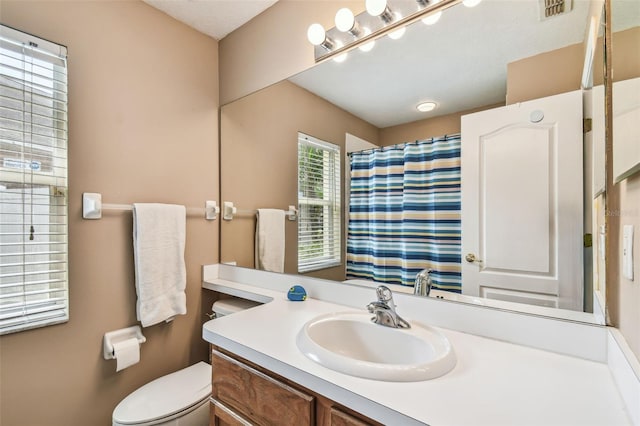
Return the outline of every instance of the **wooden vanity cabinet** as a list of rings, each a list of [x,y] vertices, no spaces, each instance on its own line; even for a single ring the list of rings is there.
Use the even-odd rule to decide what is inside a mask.
[[[269,425],[286,426],[376,426],[380,424],[371,420],[278,375],[221,349],[212,347],[212,395],[210,405],[210,426],[265,426]]]

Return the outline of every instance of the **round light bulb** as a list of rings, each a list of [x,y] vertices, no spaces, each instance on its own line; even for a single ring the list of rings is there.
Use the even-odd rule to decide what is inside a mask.
[[[307,36],[309,42],[314,45],[319,45],[323,43],[326,39],[326,35],[324,27],[321,24],[315,23],[310,25],[308,29]]]
[[[353,12],[348,8],[342,8],[335,14],[335,23],[336,27],[339,31],[344,32],[350,31],[353,27],[355,23],[355,18]]]
[[[463,5],[470,8],[473,7],[477,6],[482,0],[463,0]]]
[[[436,108],[437,104],[433,102],[425,102],[418,104],[416,107],[417,110],[421,112],[428,112],[433,110]]]
[[[394,40],[400,39],[405,33],[406,31],[406,27],[402,27],[402,28],[396,30],[388,34],[389,37]]]
[[[366,0],[366,9],[369,14],[373,16],[378,16],[380,15],[386,10],[387,6],[387,1],[385,0]]]
[[[440,11],[436,13],[428,16],[427,17],[422,19],[422,22],[427,25],[433,25],[438,22],[442,15],[442,11]]]
[[[359,45],[359,50],[363,51],[364,52],[368,52],[372,50],[375,45],[375,40],[372,40],[368,42],[360,46]],[[364,28],[363,31],[363,36],[367,36],[371,34],[371,32],[368,28]]]

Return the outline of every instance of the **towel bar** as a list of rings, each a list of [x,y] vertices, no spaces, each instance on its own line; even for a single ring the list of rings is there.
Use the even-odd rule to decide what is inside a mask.
[[[106,210],[125,211],[133,211],[133,204],[120,204],[102,203],[102,197],[100,193],[83,193],[83,219],[101,219],[102,215],[102,211]],[[212,201],[206,200],[204,208],[186,208],[186,213],[193,216],[200,215],[204,215],[205,219],[210,220],[216,220],[219,213],[220,209],[217,205],[216,201]]]
[[[249,217],[255,216],[258,212],[258,210],[238,210],[233,204],[233,202],[225,201],[223,204],[223,219],[229,221],[233,220],[234,216],[238,216]],[[285,215],[289,221],[296,221],[297,219],[298,212],[295,206],[290,205],[286,211],[285,210]]]

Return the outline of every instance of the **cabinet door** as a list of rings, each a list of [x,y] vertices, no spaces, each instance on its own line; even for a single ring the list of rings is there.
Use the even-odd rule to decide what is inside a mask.
[[[211,399],[210,406],[210,426],[254,426],[253,424],[246,420],[240,415],[218,401]]]
[[[212,398],[250,421],[259,425],[296,426],[312,425],[314,421],[315,402],[314,397],[304,393],[282,382],[271,377],[240,361],[214,350],[212,354],[213,379],[212,386]]]

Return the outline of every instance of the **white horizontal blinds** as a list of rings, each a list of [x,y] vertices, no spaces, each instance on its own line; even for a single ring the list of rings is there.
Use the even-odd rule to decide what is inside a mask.
[[[340,217],[340,147],[320,140],[299,132],[298,137],[298,202],[299,206],[298,227],[298,272],[305,272],[340,265],[341,234]]]
[[[0,335],[68,320],[67,223],[67,74],[65,48],[0,25]]]

